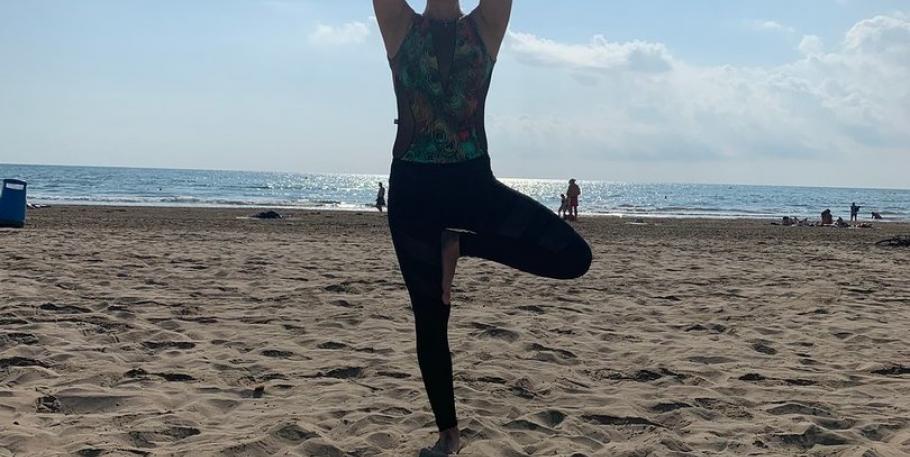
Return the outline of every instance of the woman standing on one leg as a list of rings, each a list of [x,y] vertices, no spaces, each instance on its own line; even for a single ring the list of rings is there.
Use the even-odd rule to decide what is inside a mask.
[[[485,102],[495,61],[508,25],[512,0],[481,0],[477,9],[464,16],[458,0],[428,0],[424,14],[415,13],[405,0],[374,0],[374,6],[390,61],[399,115],[389,188],[389,222],[395,249],[409,294],[415,318],[418,358],[423,380],[440,434],[436,445],[427,452],[446,455],[456,454],[460,447],[454,400],[452,366],[447,337],[452,281],[459,256],[470,256],[492,260],[536,275],[560,279],[578,278],[590,268],[591,250],[584,240],[548,208],[498,182],[491,171],[483,120]]]

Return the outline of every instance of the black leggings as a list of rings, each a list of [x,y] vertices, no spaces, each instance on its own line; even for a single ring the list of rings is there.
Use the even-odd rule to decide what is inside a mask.
[[[389,224],[400,267],[410,296],[415,319],[418,359],[425,387],[440,431],[457,426],[454,397],[452,365],[447,336],[450,307],[442,302],[442,235],[445,230],[470,231],[460,235],[461,255],[488,259],[535,275],[558,279],[578,278],[587,272],[593,256],[588,245],[574,229],[545,206],[497,181],[492,173],[488,156],[460,163],[440,165],[393,160],[389,185]]]

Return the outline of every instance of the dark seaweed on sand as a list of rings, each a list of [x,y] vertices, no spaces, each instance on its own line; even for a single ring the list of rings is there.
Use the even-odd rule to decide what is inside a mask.
[[[903,236],[899,236],[892,238],[887,239],[876,242],[876,245],[886,247],[910,247],[910,235],[905,235]]]

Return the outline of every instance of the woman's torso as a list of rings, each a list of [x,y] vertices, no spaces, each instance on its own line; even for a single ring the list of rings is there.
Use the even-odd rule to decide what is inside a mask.
[[[495,62],[488,53],[473,18],[469,15],[452,22],[436,21],[414,14],[411,27],[396,56],[390,60],[398,103],[398,132],[393,153],[396,159],[411,162],[439,164],[457,163],[486,156],[488,152],[484,121],[485,102]]]

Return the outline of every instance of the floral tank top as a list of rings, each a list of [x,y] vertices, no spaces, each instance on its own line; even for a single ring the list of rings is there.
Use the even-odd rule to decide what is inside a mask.
[[[434,20],[415,14],[411,28],[398,53],[390,62],[392,70],[398,104],[398,131],[393,154],[396,159],[413,162],[441,164],[462,162],[487,155],[487,143],[484,125],[484,106],[495,62],[488,53],[471,16],[466,16],[456,21],[446,22]]]

